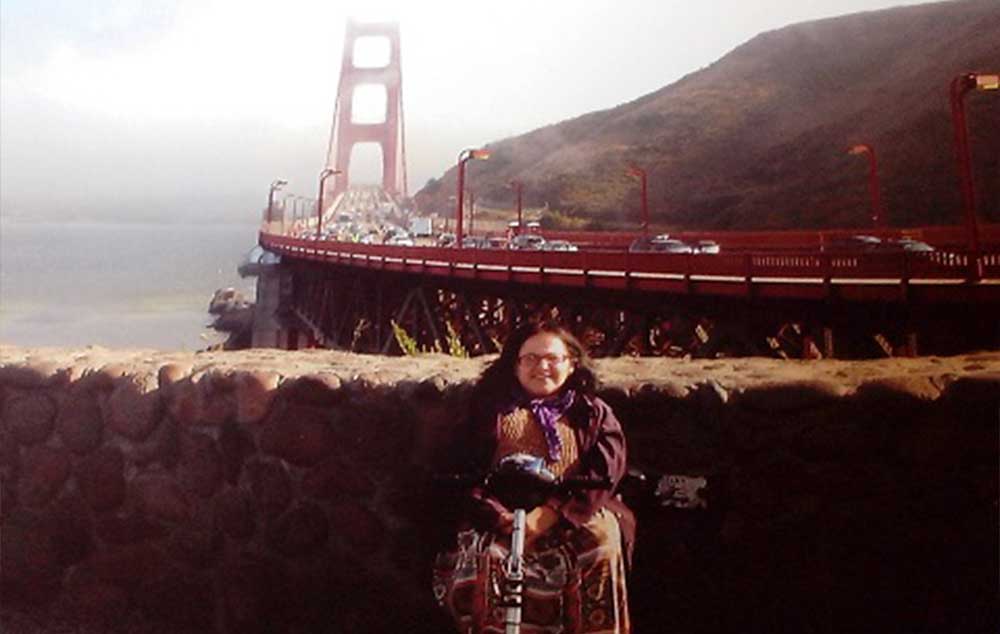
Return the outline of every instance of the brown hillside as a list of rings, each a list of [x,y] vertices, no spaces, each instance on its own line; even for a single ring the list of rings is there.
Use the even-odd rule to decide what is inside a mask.
[[[648,169],[651,212],[655,222],[686,228],[774,228],[864,226],[868,218],[867,160],[844,154],[848,145],[872,143],[878,155],[884,202],[891,225],[952,224],[960,215],[948,86],[959,72],[1000,72],[1000,2],[996,0],[957,0],[853,15],[794,25],[755,37],[710,66],[635,101],[490,144],[492,160],[470,163],[468,171],[480,201],[509,208],[512,196],[504,184],[515,178],[525,182],[526,205],[543,205],[592,220],[594,226],[634,226],[640,205],[638,185],[623,170],[631,160]],[[971,93],[967,99],[980,214],[989,221],[1000,222],[1000,93]],[[417,194],[420,205],[427,210],[446,210],[455,188],[455,168]]]

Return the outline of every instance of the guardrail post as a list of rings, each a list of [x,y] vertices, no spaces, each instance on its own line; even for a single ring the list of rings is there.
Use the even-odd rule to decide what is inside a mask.
[[[747,253],[743,255],[743,273],[745,289],[745,294],[747,298],[752,298],[753,294],[752,269],[752,254]]]
[[[823,276],[823,284],[825,292],[825,296],[829,299],[833,296],[833,292],[832,277],[833,273],[832,268],[832,257],[828,254],[819,254],[821,264],[820,268]]]
[[[824,358],[831,359],[835,357],[833,329],[828,326],[824,326],[822,330],[823,340],[823,352]]]
[[[974,283],[980,281],[984,275],[984,267],[983,258],[978,249],[968,254],[968,275],[967,282]]]
[[[684,254],[684,266],[683,270],[684,276],[685,293],[690,295],[693,291],[691,279],[691,262],[692,254]]]

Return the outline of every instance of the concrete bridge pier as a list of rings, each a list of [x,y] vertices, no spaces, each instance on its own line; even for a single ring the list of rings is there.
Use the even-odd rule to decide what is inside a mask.
[[[257,348],[276,347],[281,348],[285,347],[283,343],[287,338],[288,331],[282,328],[279,318],[279,313],[282,281],[284,277],[286,284],[290,284],[290,277],[282,272],[280,265],[269,265],[257,275],[256,294],[257,298],[252,336],[252,347]]]
[[[241,276],[246,277],[256,276],[256,295],[251,340],[251,347],[256,348],[275,348],[292,350],[311,347],[313,343],[307,328],[303,328],[290,310],[293,278],[288,266],[271,256],[262,256],[255,261],[244,262],[238,269]]]

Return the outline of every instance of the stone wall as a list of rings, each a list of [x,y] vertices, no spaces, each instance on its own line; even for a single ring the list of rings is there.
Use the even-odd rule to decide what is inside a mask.
[[[6,364],[0,367],[0,550],[3,632],[50,631],[64,627],[86,632],[447,632],[430,600],[427,578],[437,510],[426,476],[442,465],[441,449],[467,405],[469,385],[484,363],[433,356],[416,359],[361,358],[336,353],[256,351],[205,354],[117,353],[95,349],[43,353],[1,347]],[[637,632],[995,632],[998,624],[998,419],[1000,415],[1000,352],[955,359],[865,363],[784,364],[761,361],[608,360],[598,364],[606,397],[626,426],[632,462],[649,470],[707,477],[707,510],[643,509],[630,591]]]

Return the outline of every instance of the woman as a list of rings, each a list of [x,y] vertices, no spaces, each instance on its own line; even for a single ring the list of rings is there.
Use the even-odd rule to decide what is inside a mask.
[[[552,322],[524,324],[510,335],[499,358],[483,374],[473,390],[472,412],[460,450],[469,458],[468,471],[483,473],[506,456],[521,452],[543,457],[549,470],[557,476],[608,477],[615,487],[625,473],[626,451],[622,428],[608,405],[595,396],[595,379],[582,346],[569,332]],[[526,515],[525,574],[522,632],[553,634],[586,633],[627,634],[629,626],[625,585],[625,559],[634,534],[634,517],[611,490],[601,489],[554,495]],[[438,554],[434,572],[434,595],[451,614],[461,634],[503,632],[503,609],[497,606],[500,574],[508,552],[513,512],[478,488],[471,493],[467,513],[452,550]]]

